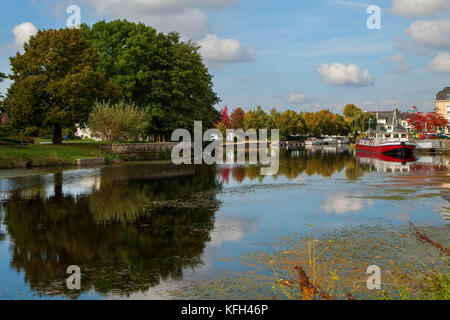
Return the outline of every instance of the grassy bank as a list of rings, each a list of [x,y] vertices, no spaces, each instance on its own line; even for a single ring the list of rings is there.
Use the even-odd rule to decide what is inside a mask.
[[[99,143],[69,143],[61,145],[41,145],[37,144],[24,146],[0,146],[0,169],[12,168],[35,167],[60,166],[67,165],[71,165],[75,163],[76,159],[85,158],[99,158],[104,156],[100,148],[101,144]]]

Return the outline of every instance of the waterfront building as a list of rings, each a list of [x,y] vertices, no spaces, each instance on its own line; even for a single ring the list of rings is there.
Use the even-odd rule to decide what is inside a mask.
[[[436,98],[436,112],[444,117],[450,124],[450,87],[447,87],[437,93]],[[445,133],[449,133],[449,129],[447,128]]]
[[[386,132],[391,132],[398,131],[402,131],[411,129],[411,128],[408,122],[409,117],[411,117],[411,113],[407,112],[402,112],[397,109],[391,111],[376,111],[371,113],[375,115],[377,122],[377,129]]]

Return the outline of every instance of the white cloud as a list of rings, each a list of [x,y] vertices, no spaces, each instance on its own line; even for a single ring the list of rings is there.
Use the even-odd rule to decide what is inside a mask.
[[[198,44],[201,48],[200,47],[200,52],[203,57],[207,63],[215,64],[234,63],[239,62],[248,61],[252,59],[252,50],[246,51],[243,49],[241,44],[238,40],[232,39],[220,39],[217,35],[213,35],[209,34],[199,41],[198,40]]]
[[[325,212],[329,214],[331,213],[335,213],[340,215],[351,212],[359,212],[363,210],[367,206],[372,206],[374,202],[369,199],[359,199],[354,197],[350,197],[350,196],[344,193],[336,193],[338,194],[333,194],[329,196],[323,203],[321,207]]]
[[[294,103],[298,103],[304,100],[305,98],[305,94],[301,93],[291,93],[288,99],[289,102]]]
[[[450,48],[450,19],[441,19],[434,21],[417,21],[411,24],[411,25],[405,32],[411,36],[418,44],[429,47],[439,49]]]
[[[145,23],[154,27],[161,31],[166,32],[175,31],[179,32],[184,40],[192,39],[197,40],[205,36],[210,30],[208,23],[208,16],[205,9],[218,9],[236,2],[240,0],[84,0],[85,4],[94,8],[97,14],[102,16],[107,15],[116,18],[125,18],[132,21]]]
[[[393,0],[391,9],[390,10],[391,13],[406,16],[416,17],[421,16],[435,16],[442,15],[446,13],[450,12],[450,4],[449,0]]]
[[[361,70],[360,67],[354,64],[345,65],[340,63],[332,63],[331,65],[323,64],[316,68],[317,73],[321,76],[326,83],[332,84],[338,86],[368,86],[373,85],[375,81],[375,77],[371,75],[368,69]]]
[[[441,72],[450,73],[450,53],[446,52],[439,52],[435,58],[429,63],[429,69],[436,72]]]
[[[38,30],[32,23],[28,22],[24,22],[24,23],[15,26],[11,32],[14,34],[15,38],[14,43],[14,47],[19,48],[23,47],[24,43],[28,41],[31,36],[35,35],[38,31]]]

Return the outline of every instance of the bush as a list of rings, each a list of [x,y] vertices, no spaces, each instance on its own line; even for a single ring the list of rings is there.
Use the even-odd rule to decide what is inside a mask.
[[[88,127],[93,134],[104,139],[109,143],[116,141],[127,141],[144,134],[147,127],[147,116],[146,112],[140,109],[133,104],[127,104],[122,102],[114,105],[107,103],[97,103],[94,107],[90,115],[88,123]]]
[[[23,145],[34,144],[34,139],[28,137],[18,136],[8,136],[10,137],[6,137],[0,138],[0,145]]]
[[[0,139],[13,135],[16,133],[16,130],[11,126],[0,125]]]
[[[22,131],[22,135],[26,137],[37,137],[39,131],[37,127],[27,127]]]

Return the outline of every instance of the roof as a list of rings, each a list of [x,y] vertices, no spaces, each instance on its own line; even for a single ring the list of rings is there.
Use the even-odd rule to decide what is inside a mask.
[[[394,116],[394,112],[396,111],[374,111],[376,112],[372,112],[377,118],[377,120],[382,120],[382,119],[386,120],[386,123],[392,123]],[[410,114],[406,112],[397,111],[397,119],[400,120],[408,120],[410,116]]]
[[[450,87],[446,87],[436,95],[436,100],[439,100],[450,101]]]

